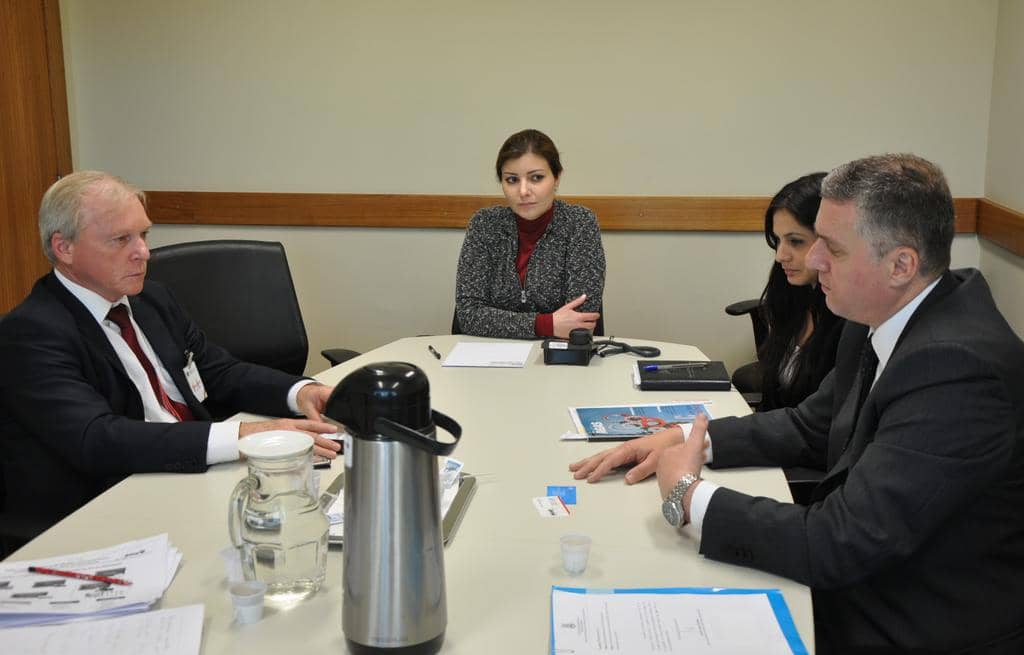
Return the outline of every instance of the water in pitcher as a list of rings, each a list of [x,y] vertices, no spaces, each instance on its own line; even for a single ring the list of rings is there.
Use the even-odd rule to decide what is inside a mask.
[[[234,545],[238,548],[244,576],[249,580],[259,580],[267,584],[266,599],[272,604],[286,606],[312,595],[319,589],[325,579],[328,531],[328,521],[311,490],[311,461],[312,439],[303,434],[285,433],[280,438],[263,437],[274,433],[263,433],[240,439],[240,449],[247,458],[250,474],[237,485],[230,506],[229,527]],[[253,443],[243,443],[252,438]]]
[[[247,579],[256,579],[267,583],[267,600],[288,603],[302,599],[316,592],[324,582],[327,550],[327,522],[317,502],[305,493],[277,494],[270,503],[250,503],[243,516],[241,558],[243,572]],[[286,531],[280,528],[286,524]]]

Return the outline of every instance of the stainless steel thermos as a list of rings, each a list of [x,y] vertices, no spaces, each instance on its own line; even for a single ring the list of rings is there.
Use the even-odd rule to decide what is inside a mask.
[[[348,648],[354,654],[434,654],[443,644],[447,618],[437,456],[450,454],[462,432],[456,421],[430,408],[429,383],[422,370],[409,363],[386,362],[367,365],[348,375],[338,384],[327,403],[325,415],[346,426],[344,521],[344,553],[342,625]],[[455,440],[445,444],[436,440],[438,426],[451,433]]]

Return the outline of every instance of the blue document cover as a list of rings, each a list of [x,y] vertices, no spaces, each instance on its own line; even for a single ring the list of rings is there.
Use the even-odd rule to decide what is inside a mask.
[[[570,408],[570,412],[579,434],[586,434],[589,440],[623,440],[655,433],[676,425],[692,423],[698,414],[703,413],[711,419],[712,415],[707,402],[682,402],[667,404],[648,404]]]
[[[550,653],[554,655],[569,652],[579,655],[612,655],[616,653],[643,655],[658,653],[714,653],[753,652],[777,655],[806,655],[808,651],[799,635],[782,593],[777,589],[683,588],[643,588],[593,589],[552,586],[551,598]]]

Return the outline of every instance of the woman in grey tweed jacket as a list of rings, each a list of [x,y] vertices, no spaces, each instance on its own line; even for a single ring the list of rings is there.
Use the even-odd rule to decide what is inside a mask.
[[[456,315],[460,329],[467,334],[504,338],[567,337],[570,330],[579,326],[593,330],[601,309],[605,272],[605,258],[596,217],[589,209],[554,199],[562,167],[551,139],[534,129],[511,135],[499,153],[496,170],[509,206],[482,208],[471,219],[460,256],[456,284]],[[533,221],[550,221],[541,236],[531,229],[543,226]]]

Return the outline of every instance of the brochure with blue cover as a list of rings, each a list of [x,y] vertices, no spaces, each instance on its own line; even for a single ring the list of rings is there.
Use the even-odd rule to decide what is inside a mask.
[[[808,651],[798,632],[782,593],[777,589],[675,588],[591,589],[553,586],[551,597],[550,653],[582,655],[651,655],[703,653],[711,654],[756,653],[760,655],[806,655]]]
[[[714,417],[709,408],[711,401],[690,401],[669,403],[580,407],[568,408],[578,434],[585,435],[589,441],[621,441],[651,434],[678,425],[691,424],[699,413],[704,413],[709,419]]]

